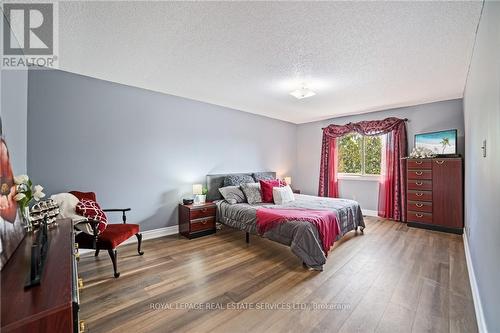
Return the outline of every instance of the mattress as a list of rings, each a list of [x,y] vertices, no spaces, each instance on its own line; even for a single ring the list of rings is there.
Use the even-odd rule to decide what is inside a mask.
[[[229,204],[223,200],[216,202],[217,206],[217,221],[228,226],[257,235],[257,224],[256,212],[259,207],[274,208],[302,208],[314,210],[331,210],[336,212],[340,230],[339,238],[348,232],[359,228],[364,229],[365,226],[362,213],[359,205],[356,201],[344,199],[328,198],[296,194],[295,201],[280,205],[270,204],[263,204],[251,205],[247,203],[233,204]],[[322,248],[318,232],[315,226],[309,222],[297,220],[289,220],[276,226],[261,236],[291,247],[292,252],[303,260],[304,265],[320,271],[327,260]]]

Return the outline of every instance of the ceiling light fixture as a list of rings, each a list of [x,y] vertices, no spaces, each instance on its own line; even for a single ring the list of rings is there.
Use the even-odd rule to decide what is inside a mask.
[[[310,89],[304,86],[302,86],[302,87],[291,92],[290,91],[290,95],[291,95],[298,99],[302,99],[314,96],[316,93]]]

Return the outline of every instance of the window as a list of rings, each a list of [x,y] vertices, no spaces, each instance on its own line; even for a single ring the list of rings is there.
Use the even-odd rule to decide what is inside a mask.
[[[363,136],[357,133],[350,133],[338,139],[338,173],[341,175],[372,176],[376,176],[381,174],[382,148],[382,144],[383,136]]]

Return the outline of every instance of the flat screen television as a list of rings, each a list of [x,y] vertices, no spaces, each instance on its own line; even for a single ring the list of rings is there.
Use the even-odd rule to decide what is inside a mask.
[[[457,130],[455,129],[419,134],[415,135],[415,148],[423,147],[429,149],[433,152],[438,155],[457,155]]]

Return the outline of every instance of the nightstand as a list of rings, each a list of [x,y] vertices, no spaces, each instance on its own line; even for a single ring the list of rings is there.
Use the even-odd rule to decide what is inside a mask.
[[[213,202],[209,202],[199,205],[187,205],[179,204],[178,210],[179,218],[179,233],[184,236],[190,239],[212,234],[216,232],[216,226],[215,222],[216,212],[216,206]]]

